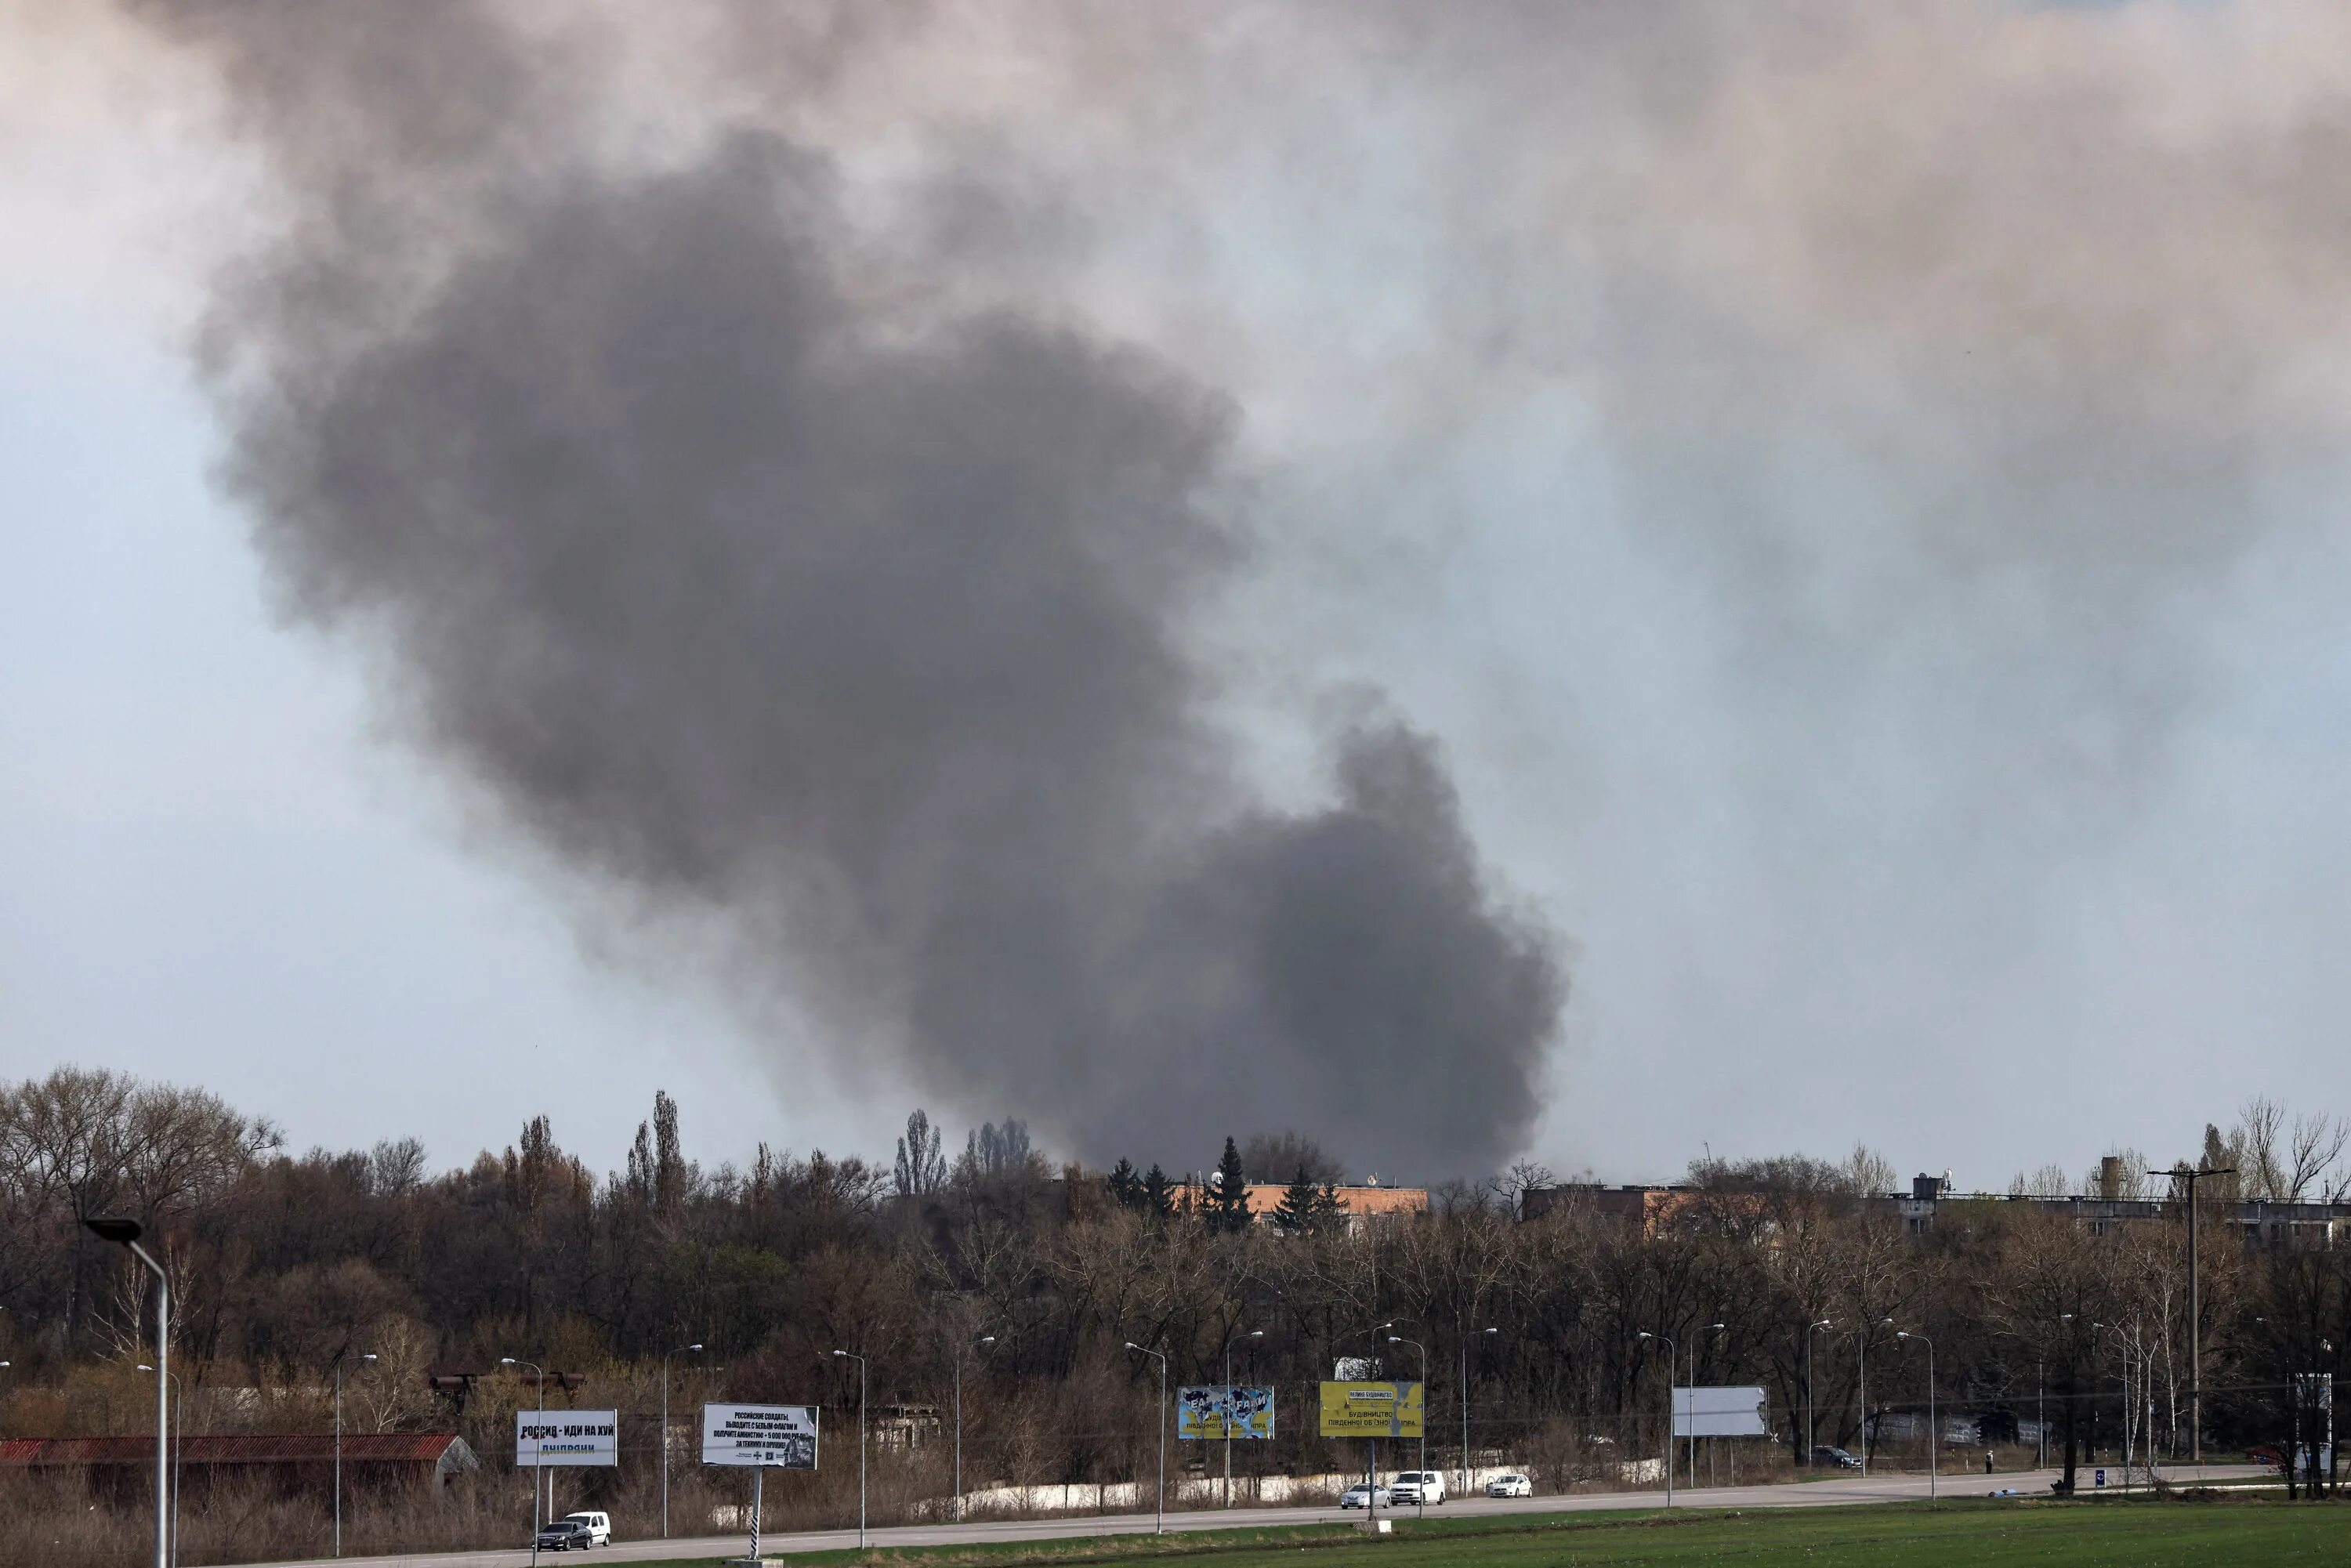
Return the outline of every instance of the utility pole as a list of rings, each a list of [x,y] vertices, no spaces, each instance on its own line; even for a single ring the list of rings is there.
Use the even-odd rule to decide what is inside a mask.
[[[2176,1189],[2184,1181],[2187,1190],[2189,1266],[2189,1330],[2190,1367],[2189,1409],[2191,1434],[2191,1462],[2201,1469],[2200,1294],[2198,1206],[2196,1184],[2203,1178],[2236,1174],[2235,1167],[2191,1167],[2183,1163],[2169,1172],[2152,1172],[2148,1175],[2169,1175]]]
[[[1806,1423],[1804,1451],[1800,1462],[1808,1469],[1813,1464],[1813,1451],[1817,1439],[1812,1342],[1813,1332],[1831,1326],[1833,1321],[1825,1318],[1808,1324],[1804,1336]]]
[[[145,1230],[141,1221],[121,1218],[86,1218],[84,1227],[101,1239],[123,1246],[154,1276],[156,1281],[157,1402],[157,1459],[155,1494],[155,1568],[171,1568],[171,1514],[172,1499],[168,1456],[171,1408],[171,1384],[169,1376],[170,1294],[169,1278],[162,1265],[139,1241]]]
[[[1668,1354],[1667,1365],[1668,1388],[1667,1418],[1664,1446],[1664,1459],[1666,1488],[1666,1508],[1672,1508],[1674,1465],[1671,1440],[1676,1393],[1674,1383],[1678,1359],[1677,1348],[1671,1338],[1646,1331],[1640,1331],[1635,1334],[1638,1340],[1657,1339],[1667,1346]]]
[[[1228,1339],[1224,1351],[1225,1390],[1224,1395],[1224,1507],[1229,1510],[1232,1505],[1231,1470],[1233,1434],[1232,1430],[1236,1402],[1234,1386],[1231,1381],[1231,1341]],[[1257,1330],[1240,1337],[1252,1342],[1265,1338],[1264,1331]]]
[[[1461,1379],[1459,1386],[1462,1439],[1463,1469],[1462,1490],[1465,1497],[1472,1491],[1468,1389],[1468,1350],[1471,1335],[1466,1331],[1461,1339]],[[1487,1327],[1477,1332],[1483,1336],[1495,1336],[1499,1334],[1499,1328]]]

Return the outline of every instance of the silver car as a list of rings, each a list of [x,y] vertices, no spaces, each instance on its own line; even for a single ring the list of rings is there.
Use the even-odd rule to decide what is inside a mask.
[[[1374,1489],[1364,1483],[1358,1483],[1343,1494],[1338,1505],[1343,1509],[1364,1509],[1368,1507],[1389,1507],[1392,1500],[1392,1490],[1384,1485]]]

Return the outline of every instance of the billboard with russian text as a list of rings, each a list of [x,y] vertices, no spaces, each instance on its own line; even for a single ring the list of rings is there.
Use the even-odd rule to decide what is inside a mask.
[[[1424,1385],[1416,1382],[1326,1381],[1321,1384],[1321,1434],[1327,1437],[1417,1437],[1425,1436]]]
[[[707,1404],[704,1407],[702,1458],[705,1465],[748,1468],[776,1468],[811,1470],[818,1469],[819,1410],[810,1406],[777,1406]]]
[[[573,1467],[612,1467],[618,1464],[617,1412],[613,1410],[559,1410],[525,1409],[516,1412],[517,1468]]]

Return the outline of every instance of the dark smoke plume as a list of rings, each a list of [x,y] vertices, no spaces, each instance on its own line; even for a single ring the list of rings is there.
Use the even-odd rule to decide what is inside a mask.
[[[1231,402],[1149,354],[1033,315],[952,304],[914,268],[875,264],[845,217],[825,158],[771,131],[741,131],[664,167],[610,164],[587,151],[594,92],[575,57],[466,5],[394,6],[162,6],[162,24],[218,50],[235,105],[272,154],[291,204],[278,239],[224,289],[214,329],[220,385],[235,419],[231,479],[302,612],[380,644],[415,730],[539,843],[632,900],[722,921],[849,1050],[890,1051],[925,1092],[1025,1111],[1089,1154],[1188,1158],[1225,1132],[1294,1125],[1359,1161],[1406,1159],[1432,1173],[1492,1168],[1530,1133],[1565,985],[1554,939],[1510,913],[1485,881],[1435,742],[1367,704],[1334,740],[1329,805],[1275,810],[1241,778],[1191,625],[1249,548],[1229,493]]]

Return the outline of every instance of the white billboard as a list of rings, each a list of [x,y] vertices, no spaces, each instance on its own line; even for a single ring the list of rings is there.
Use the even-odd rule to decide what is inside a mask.
[[[810,1406],[774,1406],[707,1404],[704,1406],[702,1459],[705,1465],[755,1468],[780,1468],[810,1470],[817,1469],[819,1410]]]
[[[1759,1385],[1677,1387],[1673,1390],[1674,1436],[1677,1437],[1770,1437],[1765,1390]]]
[[[552,1410],[525,1409],[516,1412],[517,1467],[612,1467],[618,1464],[618,1423],[615,1410]]]

